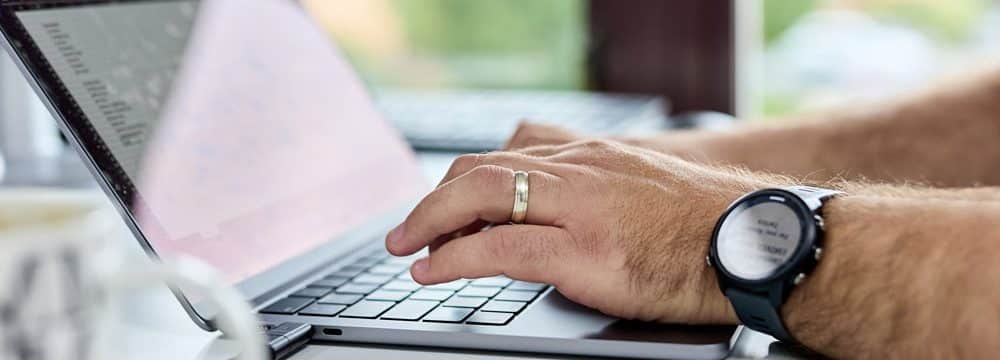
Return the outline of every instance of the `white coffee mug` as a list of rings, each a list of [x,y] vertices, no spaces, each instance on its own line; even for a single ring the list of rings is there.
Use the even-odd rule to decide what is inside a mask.
[[[240,359],[261,360],[266,358],[264,339],[251,309],[238,292],[206,265],[190,259],[164,263],[123,255],[113,244],[121,239],[117,236],[130,236],[105,200],[93,192],[41,189],[2,189],[0,193],[0,359],[113,359],[118,327],[108,320],[115,312],[111,304],[126,292],[163,284],[196,291],[220,310],[216,324],[240,347]]]

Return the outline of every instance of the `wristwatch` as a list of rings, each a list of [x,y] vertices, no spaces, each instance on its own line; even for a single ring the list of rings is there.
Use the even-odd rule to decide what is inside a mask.
[[[824,227],[821,209],[826,200],[841,193],[833,190],[804,186],[785,187],[751,192],[736,200],[723,214],[714,230],[707,262],[715,268],[721,290],[730,301],[741,322],[749,328],[766,333],[784,341],[794,341],[783,323],[780,310],[793,288],[805,279],[821,258]]]

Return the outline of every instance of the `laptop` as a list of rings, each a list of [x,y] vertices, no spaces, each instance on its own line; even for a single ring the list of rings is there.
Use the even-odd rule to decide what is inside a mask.
[[[270,337],[273,352],[280,355],[305,342],[358,342],[596,356],[705,359],[726,357],[738,334],[732,326],[688,327],[622,321],[565,300],[552,286],[499,277],[464,280],[424,287],[407,277],[412,258],[393,258],[382,248],[384,235],[429,188],[410,147],[380,113],[344,57],[295,2],[280,0],[49,1],[6,1],[0,4],[0,28],[4,45],[145,250],[153,257],[194,256],[218,269],[253,305]],[[176,296],[197,326],[215,331],[214,311],[186,289],[174,288]]]
[[[668,103],[658,96],[603,93],[563,90],[450,89],[444,90],[390,89],[376,92],[376,104],[389,120],[393,122],[415,149],[426,150],[475,152],[501,149],[523,119],[538,123],[556,125],[587,135],[604,135],[649,132],[668,128],[674,124],[668,120]]]

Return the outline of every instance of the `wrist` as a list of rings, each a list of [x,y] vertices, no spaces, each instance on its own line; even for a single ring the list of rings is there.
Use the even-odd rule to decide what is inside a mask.
[[[855,232],[844,228],[848,217],[856,216],[857,209],[853,211],[844,210],[856,206],[861,199],[847,195],[841,195],[831,199],[824,205],[823,214],[826,229],[823,248],[823,256],[807,279],[793,289],[781,309],[781,313],[788,331],[799,341],[811,349],[824,349],[827,343],[835,340],[829,319],[816,314],[824,314],[822,309],[843,304],[831,299],[832,294],[845,293],[838,287],[846,273],[842,269],[856,267],[853,263],[861,259],[872,258],[883,259],[891,257],[892,250],[900,248],[896,245],[870,241],[861,241],[845,246],[843,236],[838,235],[848,231]]]

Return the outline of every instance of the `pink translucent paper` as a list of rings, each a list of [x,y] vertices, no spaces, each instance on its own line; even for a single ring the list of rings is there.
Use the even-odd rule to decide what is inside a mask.
[[[291,0],[212,0],[203,2],[192,38],[155,136],[145,153],[138,189],[142,200],[136,219],[161,257],[184,253],[195,256],[222,270],[234,283],[313,248],[341,232],[418,195],[426,187],[413,154],[392,127],[378,114],[360,81],[331,42]]]

